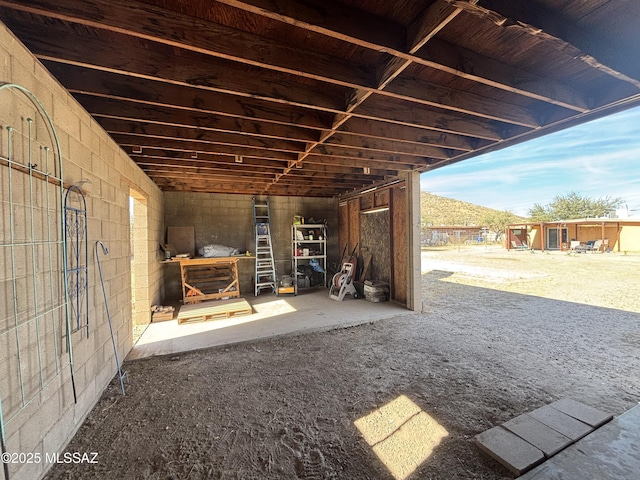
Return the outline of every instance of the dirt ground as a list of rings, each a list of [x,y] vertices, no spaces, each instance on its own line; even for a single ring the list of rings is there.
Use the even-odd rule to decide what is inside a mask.
[[[480,247],[460,249],[423,252],[423,312],[350,328],[230,346],[124,364],[130,379],[124,398],[114,380],[67,449],[71,452],[98,452],[98,464],[56,465],[47,478],[152,479],[497,479],[514,478],[504,468],[480,452],[472,441],[475,434],[557,399],[568,396],[617,416],[640,401],[640,257],[620,254],[545,254]]]

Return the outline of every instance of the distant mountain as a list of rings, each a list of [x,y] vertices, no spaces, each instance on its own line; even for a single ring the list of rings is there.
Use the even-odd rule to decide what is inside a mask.
[[[505,212],[480,206],[470,203],[439,196],[426,192],[421,192],[421,226],[457,225],[464,226],[483,226],[487,218],[494,217],[499,213],[505,214]],[[526,222],[526,218],[511,214],[513,218],[509,223]]]

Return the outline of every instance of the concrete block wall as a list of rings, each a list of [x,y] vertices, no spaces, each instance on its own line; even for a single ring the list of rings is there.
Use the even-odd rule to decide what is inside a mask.
[[[130,236],[129,197],[132,187],[144,197],[147,210],[148,268],[147,272],[148,304],[159,303],[163,295],[163,271],[158,257],[157,246],[164,234],[163,194],[16,38],[0,22],[0,82],[20,84],[38,98],[53,121],[61,147],[64,183],[74,184],[84,180],[83,187],[87,193],[89,263],[89,337],[83,329],[72,334],[75,384],[78,402],[74,403],[68,357],[64,343],[64,323],[46,316],[36,323],[29,315],[36,315],[33,305],[45,306],[47,299],[41,292],[33,292],[31,276],[42,275],[31,273],[28,261],[14,269],[10,269],[5,248],[0,267],[0,305],[12,307],[0,309],[0,340],[5,339],[6,349],[1,344],[0,390],[8,451],[44,455],[62,451],[116,372],[116,368],[103,295],[94,252],[95,241],[102,240],[109,250],[109,256],[100,254],[106,291],[120,359],[124,358],[132,346]],[[15,100],[16,94],[5,89],[0,94],[0,133],[6,135],[6,125],[19,122],[20,101]],[[41,478],[50,467],[43,461],[27,464],[11,464],[9,468],[12,480]],[[18,237],[30,238],[34,236],[21,218],[30,215],[25,202],[15,209],[14,226]],[[57,289],[62,289],[63,265],[57,257],[50,272]],[[33,221],[37,238],[50,220],[54,229],[60,227],[59,216],[51,220],[44,216]],[[30,186],[17,172],[12,181],[18,199]],[[7,201],[2,199],[2,234],[5,239],[10,222]],[[18,298],[20,315],[14,315],[13,275],[17,272],[18,291],[25,293]],[[0,163],[3,193],[8,187],[8,167]],[[24,401],[15,372],[21,373],[29,402]],[[47,133],[37,126],[38,139]],[[20,345],[20,360],[15,346],[17,337]],[[36,348],[39,342],[41,353],[39,359]],[[58,351],[52,338],[57,338]],[[54,368],[57,357],[59,369]]]
[[[165,192],[165,227],[177,227],[194,226],[196,251],[208,244],[219,244],[232,247],[255,254],[255,244],[253,228],[252,196],[247,195]],[[307,218],[326,219],[329,225],[328,246],[328,255],[333,262],[339,262],[337,227],[338,229],[338,200],[330,198],[281,197],[269,196],[271,228],[277,276],[291,273],[291,227],[294,215],[301,215]],[[182,297],[178,265],[165,265],[166,301],[179,301]],[[241,296],[253,295],[252,281],[255,265],[253,260],[240,260],[239,265],[240,287]],[[256,197],[262,200],[267,197]]]

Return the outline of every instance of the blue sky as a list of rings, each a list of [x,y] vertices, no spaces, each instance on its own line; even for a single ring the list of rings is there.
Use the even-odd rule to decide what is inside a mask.
[[[526,217],[530,208],[536,203],[546,206],[558,195],[563,196],[572,191],[591,198],[610,197],[619,197],[625,200],[632,215],[640,216],[640,106],[527,142],[421,174],[421,190],[445,197],[456,199],[499,210],[507,210]]]

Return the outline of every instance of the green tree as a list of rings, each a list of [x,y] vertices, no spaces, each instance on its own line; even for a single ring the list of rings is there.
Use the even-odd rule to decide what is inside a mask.
[[[544,222],[553,221],[552,214],[549,208],[536,203],[529,211],[529,216],[532,221]]]
[[[529,211],[530,218],[534,221],[554,221],[602,217],[623,203],[623,199],[619,198],[602,197],[597,199],[593,199],[589,197],[583,196],[576,192],[571,192],[563,196],[556,196],[550,204],[544,207],[536,203]]]
[[[516,223],[520,221],[518,217],[511,212],[505,211],[493,211],[486,214],[482,221],[482,225],[488,228],[492,231],[500,234],[504,233],[507,225],[511,224]]]

